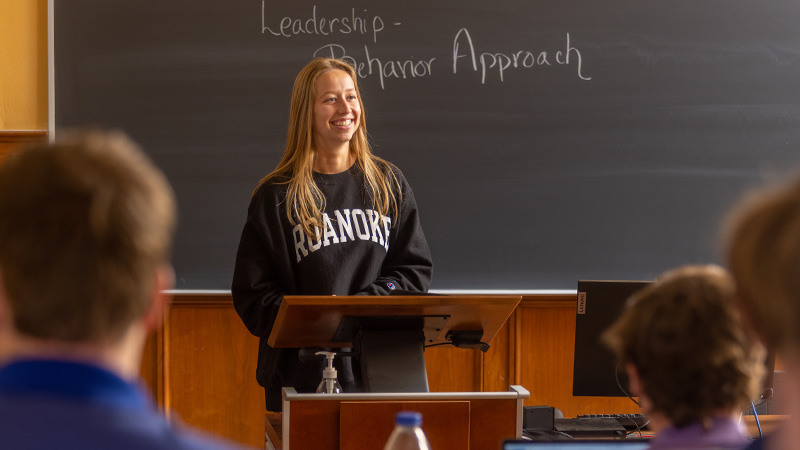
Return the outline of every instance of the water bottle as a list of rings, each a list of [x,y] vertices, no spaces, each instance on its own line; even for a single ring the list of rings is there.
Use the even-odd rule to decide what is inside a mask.
[[[322,380],[318,386],[316,392],[326,394],[342,393],[343,390],[337,378],[337,372],[333,365],[333,360],[336,353],[321,351],[314,354],[319,355],[324,355],[327,359],[327,367],[323,371],[323,376]]]
[[[395,427],[386,444],[383,450],[430,450],[430,446],[424,433],[421,428],[422,418],[421,414],[417,412],[407,411],[401,411],[396,416]]]

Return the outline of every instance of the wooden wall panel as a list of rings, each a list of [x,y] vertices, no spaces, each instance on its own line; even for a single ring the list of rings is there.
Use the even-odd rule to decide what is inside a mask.
[[[499,449],[499,441],[518,438],[517,433],[516,400],[473,400],[471,403],[472,411],[470,436],[471,440],[470,450],[475,449]]]
[[[479,374],[480,357],[477,350],[462,349],[451,347],[433,347],[425,350],[425,358],[430,392],[469,392],[480,391]]]
[[[143,382],[151,390],[153,397],[158,401],[159,406],[163,405],[163,391],[159,393],[159,389],[162,385],[161,380],[164,374],[160,371],[163,369],[163,362],[158,344],[160,334],[156,332],[152,332],[148,337],[144,347],[143,352],[140,374]]]
[[[205,430],[248,445],[263,448],[265,403],[263,390],[255,380],[256,361],[258,340],[247,331],[229,301],[222,301],[199,298],[175,300],[170,308],[164,328],[164,363],[166,367],[164,382],[164,403],[168,416],[177,414],[182,421]]]
[[[288,440],[291,449],[310,449],[329,450],[343,448],[369,450],[381,449],[391,432],[394,416],[399,410],[410,410],[421,411],[423,418],[422,426],[434,449],[456,449],[490,450],[499,449],[503,440],[516,437],[517,414],[521,405],[516,395],[505,396],[501,398],[470,398],[469,393],[444,399],[419,398],[399,399],[340,400],[333,397],[317,399],[290,399],[287,409],[291,427],[284,422],[284,446]],[[454,440],[454,432],[458,438]]]
[[[422,415],[422,426],[431,448],[438,450],[462,450],[470,448],[471,403],[468,399],[457,401],[378,401],[340,402],[339,446],[338,450],[379,450],[384,447],[394,428],[396,414],[401,411],[419,411]]]
[[[503,392],[508,390],[510,384],[519,384],[514,382],[514,352],[510,351],[514,343],[515,318],[513,313],[511,318],[507,321],[490,342],[490,349],[485,353],[475,349],[461,349],[447,346],[441,347],[434,347],[426,349],[425,356],[428,373],[430,392]]]
[[[481,382],[478,391],[489,392],[498,392],[507,391],[510,385],[519,384],[515,380],[516,376],[514,347],[515,343],[516,321],[516,313],[515,311],[490,343],[490,349],[485,353],[479,353],[481,360]],[[472,352],[479,352],[477,349]]]
[[[574,417],[581,414],[599,414],[640,413],[639,408],[629,398],[595,397],[573,397],[572,390],[576,299],[574,295],[567,298],[561,298],[523,301],[516,311],[521,317],[519,351],[521,362],[520,384],[530,391],[531,395],[525,405],[549,405],[560,409],[566,417]]]

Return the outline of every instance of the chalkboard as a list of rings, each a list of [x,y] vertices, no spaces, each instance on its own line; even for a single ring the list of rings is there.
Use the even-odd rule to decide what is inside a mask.
[[[291,87],[296,74],[314,55],[342,57],[356,64],[370,137],[376,153],[400,166],[413,186],[435,263],[433,289],[575,289],[577,279],[650,279],[666,269],[686,263],[720,261],[719,230],[721,219],[743,191],[796,165],[800,159],[800,4],[795,0],[372,0],[166,0],[54,0],[55,126],[66,127],[90,124],[123,128],[142,144],[167,174],[179,197],[180,221],[174,257],[179,289],[228,289],[238,241],[249,198],[258,180],[276,165],[284,149]]]

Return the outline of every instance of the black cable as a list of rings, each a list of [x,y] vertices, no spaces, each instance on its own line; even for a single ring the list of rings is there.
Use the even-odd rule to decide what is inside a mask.
[[[523,438],[535,441],[543,441],[566,440],[573,440],[574,437],[566,433],[560,431],[535,428],[537,429],[523,429],[522,434]]]
[[[640,426],[636,421],[631,418],[627,417],[626,418],[631,421],[636,428],[636,430],[632,430],[626,433],[626,437],[632,434],[637,433],[639,434],[639,438],[643,438],[642,432],[644,427],[645,427],[649,424],[649,420],[648,420]]]
[[[443,342],[445,343],[440,343],[425,345],[424,348],[434,347],[441,346],[449,345],[453,345],[452,342]]]
[[[641,408],[641,406],[638,401],[633,398],[622,386],[618,374],[619,376],[619,372],[620,364],[622,363],[618,363],[615,369],[614,376],[615,374],[615,380],[618,387],[621,391],[623,393],[633,402],[639,407]]]
[[[614,372],[615,378],[616,383],[621,392],[623,393],[633,402],[641,409],[641,406],[638,401],[634,399],[632,395],[627,392],[622,386],[619,377],[619,370],[621,363],[618,363],[616,367]],[[634,425],[636,426],[636,430],[632,430],[626,434],[626,436],[638,432],[640,437],[642,437],[642,428],[646,427],[649,423],[649,419],[640,427],[637,422],[629,418]]]
[[[635,433],[638,433],[640,439],[644,437],[642,433],[644,431],[643,428],[647,426],[649,423],[649,419],[648,421],[644,423],[641,427],[637,425],[636,424],[637,428],[636,430],[632,430],[626,433],[626,436],[628,436]]]

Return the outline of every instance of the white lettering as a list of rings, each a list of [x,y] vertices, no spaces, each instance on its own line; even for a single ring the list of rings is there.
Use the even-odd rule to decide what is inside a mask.
[[[523,60],[523,66],[526,68],[530,68],[534,66],[535,64],[535,56],[530,52],[525,52],[525,57]]]
[[[522,50],[507,53],[499,52],[480,52],[476,59],[476,51],[471,36],[466,28],[461,28],[454,37],[452,54],[453,62],[453,73],[458,73],[458,63],[461,58],[471,57],[473,71],[481,73],[481,85],[486,83],[490,72],[496,72],[500,82],[503,82],[508,71],[522,67],[528,69],[538,66],[553,66],[551,59],[551,53],[544,51],[534,52]],[[591,78],[583,75],[582,56],[578,48],[571,45],[570,34],[566,32],[566,52],[560,50],[555,52],[555,61],[557,65],[563,66],[571,64],[570,55],[574,56],[573,61],[577,59],[577,75],[582,80],[591,80]],[[462,42],[467,45],[467,52],[462,54],[461,47]]]
[[[322,248],[345,243],[349,241],[361,241],[374,242],[388,251],[392,219],[371,209],[344,209],[336,210],[331,214],[323,213],[322,220],[322,230],[316,225],[311,226],[314,236],[308,236],[300,225],[296,225],[292,230],[297,262]],[[339,225],[334,224],[334,219]]]
[[[294,239],[296,256],[298,263],[304,257],[308,255],[308,252],[304,246],[305,234],[302,229],[301,225],[297,224],[292,231]]]
[[[347,242],[347,236],[350,240],[354,240],[353,231],[350,216],[350,209],[343,209],[344,215],[342,217],[342,213],[338,210],[335,211],[336,220],[339,226],[339,235],[342,242]]]
[[[547,53],[542,51],[537,59],[537,64],[542,65],[551,65],[547,59]]]
[[[384,29],[384,23],[382,19],[378,16],[374,16],[372,25],[373,33],[373,43],[377,43],[377,34]]]
[[[384,240],[380,228],[380,219],[381,217],[377,211],[367,210],[367,213],[369,217],[370,227],[370,231],[372,235],[372,242],[378,242],[382,245],[384,244]]]
[[[363,210],[357,209],[353,209],[352,212],[353,222],[355,229],[356,234],[360,240],[369,240],[370,237],[369,228],[366,215]],[[356,217],[357,215],[360,216],[361,222],[360,224]],[[359,226],[363,224],[363,227]]]
[[[282,34],[274,31],[267,27],[266,24],[265,5],[265,1],[262,1],[262,34],[265,34],[267,30],[268,31],[272,34],[276,36],[280,36]]]
[[[364,50],[366,63],[356,61],[354,57],[348,55],[344,47],[337,44],[328,44],[315,50],[313,57],[327,57],[344,60],[354,67],[359,77],[364,78],[375,73],[378,74],[380,83],[382,89],[386,88],[386,79],[392,78],[401,79],[424,77],[432,75],[432,67],[433,61],[437,58],[431,58],[427,60],[394,60],[383,62],[380,58],[371,56],[368,46],[364,46]]]
[[[471,36],[466,28],[461,28],[457,33],[454,40],[453,55],[453,74],[457,73],[457,67],[458,59],[465,56],[459,53],[459,38],[463,32],[466,37],[472,62],[473,70],[477,72],[477,66],[475,54],[474,47],[472,43]]]
[[[385,242],[384,248],[388,251],[389,243],[389,239],[391,224],[391,218],[386,216],[381,216],[381,217],[383,221],[384,228]]]
[[[321,247],[322,243],[320,233],[320,229],[316,225],[313,226],[314,234],[314,240],[309,236],[308,237],[309,249],[312,253],[316,251]],[[313,241],[316,240],[316,245]]]
[[[277,27],[267,25],[267,15],[266,0],[262,0],[261,23],[261,33],[287,38],[303,34],[312,35],[321,35],[326,36],[338,33],[344,35],[354,33],[372,37],[373,43],[377,43],[379,33],[385,29],[385,23],[382,17],[375,15],[370,16],[365,8],[362,13],[356,13],[355,8],[351,8],[349,15],[343,15],[339,17],[328,17],[318,14],[317,5],[312,5],[311,12],[308,16],[301,18],[287,16],[280,18],[277,22]],[[401,22],[391,22],[396,26],[400,26]]]
[[[569,59],[570,53],[574,51],[576,55],[578,60],[577,64],[578,68],[577,72],[579,77],[584,80],[591,80],[591,77],[584,77],[581,72],[582,68],[582,59],[580,51],[570,45],[570,36],[567,32],[567,45],[566,60],[565,64],[569,65]]]
[[[323,223],[324,227],[323,234],[323,245],[326,246],[330,245],[331,239],[335,245],[339,243],[339,239],[337,236],[330,219],[325,212],[323,215]]]
[[[452,74],[458,73],[460,62],[466,62],[466,68],[471,67],[473,72],[480,73],[481,85],[497,78],[501,84],[516,70],[565,66],[572,65],[580,80],[588,81],[593,78],[584,74],[583,57],[579,48],[573,45],[570,32],[566,32],[566,44],[564,48],[547,50],[478,51],[468,28],[460,28],[454,36],[452,48]],[[355,8],[326,16],[314,3],[307,14],[296,17],[289,16],[270,18],[266,6],[266,0],[262,0],[261,17],[261,34],[285,38],[301,35],[325,36],[358,34],[374,43],[378,43],[378,36],[390,26],[401,27],[400,21],[385,21],[382,16],[369,13],[366,8],[357,12]],[[386,88],[390,79],[405,80],[432,76],[435,58],[417,58],[413,56],[407,58],[387,59],[372,52],[365,44],[363,54],[348,54],[344,46],[334,43],[328,43],[313,52],[313,57],[327,57],[342,60],[353,66],[359,78],[377,76],[382,90]]]

